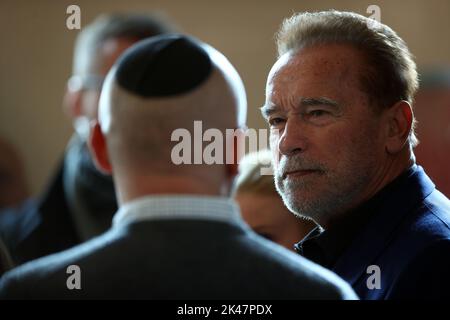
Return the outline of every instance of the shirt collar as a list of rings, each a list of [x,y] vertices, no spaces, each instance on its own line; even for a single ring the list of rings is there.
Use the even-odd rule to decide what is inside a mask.
[[[122,205],[113,218],[113,226],[115,227],[134,222],[146,220],[177,219],[185,219],[208,220],[224,222],[248,228],[241,218],[239,207],[231,198],[226,197],[182,195],[159,195],[157,196],[148,196],[139,198]]]

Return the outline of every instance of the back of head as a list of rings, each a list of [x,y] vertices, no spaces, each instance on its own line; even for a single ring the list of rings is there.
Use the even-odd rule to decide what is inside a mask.
[[[360,79],[361,88],[367,95],[375,110],[382,110],[389,107],[402,100],[412,103],[414,95],[418,87],[418,75],[413,57],[404,41],[390,27],[377,21],[352,12],[344,12],[329,10],[329,11],[297,13],[284,21],[277,35],[277,42],[279,57],[287,52],[294,53],[304,48],[318,45],[335,44],[348,44],[360,50],[364,54],[366,61],[366,66],[361,70]],[[409,139],[410,147],[415,147],[417,143],[413,127]]]
[[[108,75],[100,101],[99,119],[103,134],[106,136],[110,160],[113,167],[113,174],[123,170],[131,177],[134,172],[142,176],[155,174],[176,176],[182,174],[188,175],[192,173],[214,176],[214,170],[221,170],[219,166],[175,164],[172,158],[172,150],[176,144],[173,137],[174,132],[184,132],[189,135],[188,152],[203,154],[203,142],[194,129],[194,121],[201,121],[202,130],[212,129],[220,131],[225,136],[226,129],[235,129],[244,125],[246,114],[246,100],[244,86],[236,70],[223,55],[213,48],[191,37],[179,35],[165,35],[142,41],[131,48],[123,55]],[[228,141],[222,141],[225,146]]]

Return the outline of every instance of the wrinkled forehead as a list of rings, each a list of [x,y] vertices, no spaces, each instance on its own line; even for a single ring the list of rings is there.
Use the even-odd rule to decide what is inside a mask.
[[[342,44],[329,44],[304,48],[298,51],[290,51],[281,56],[273,66],[269,74],[267,82],[267,88],[272,89],[277,86],[284,87],[288,85],[292,87],[293,85],[298,84],[303,86],[315,84],[324,86],[331,85],[346,85],[344,84],[358,85],[360,76],[364,62],[364,57],[361,51],[351,46]]]

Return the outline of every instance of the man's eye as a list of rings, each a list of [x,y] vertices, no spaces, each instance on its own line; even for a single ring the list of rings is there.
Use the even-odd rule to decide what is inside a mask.
[[[326,125],[332,122],[334,118],[333,113],[327,110],[321,109],[312,109],[307,111],[302,115],[304,120],[309,123],[314,125],[323,126],[321,125]]]
[[[315,117],[319,117],[327,114],[327,112],[323,110],[313,110],[308,113],[311,116]]]
[[[285,120],[281,118],[271,118],[273,119],[269,119],[269,124],[272,126],[276,126],[280,125],[285,122]]]

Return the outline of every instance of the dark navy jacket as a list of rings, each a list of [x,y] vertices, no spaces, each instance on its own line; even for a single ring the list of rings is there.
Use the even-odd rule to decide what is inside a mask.
[[[63,169],[61,165],[42,198],[37,200],[31,199],[27,201],[19,207],[7,209],[0,213],[0,235],[9,249],[13,260],[16,265],[54,253],[67,249],[82,242],[76,231],[64,192],[62,179]]]
[[[408,175],[402,179],[384,196],[376,213],[334,265],[332,270],[350,283],[361,299],[450,299],[450,200],[436,189],[433,183],[420,166],[414,166]],[[379,267],[381,278],[381,289],[369,289],[367,282],[374,273],[367,268],[373,265]]]
[[[67,249],[76,245],[95,235],[99,234],[109,229],[112,218],[117,209],[116,201],[113,183],[111,177],[106,177],[95,169],[88,151],[83,142],[74,135],[55,175],[49,184],[43,195],[36,200],[29,200],[19,207],[6,209],[0,212],[0,236],[9,250],[12,258],[16,265]],[[84,217],[83,225],[92,224],[96,226],[95,233],[88,237],[84,236],[80,229],[80,223],[76,223],[76,218]],[[67,194],[73,194],[79,209],[75,210]],[[68,176],[77,178],[67,179]]]

